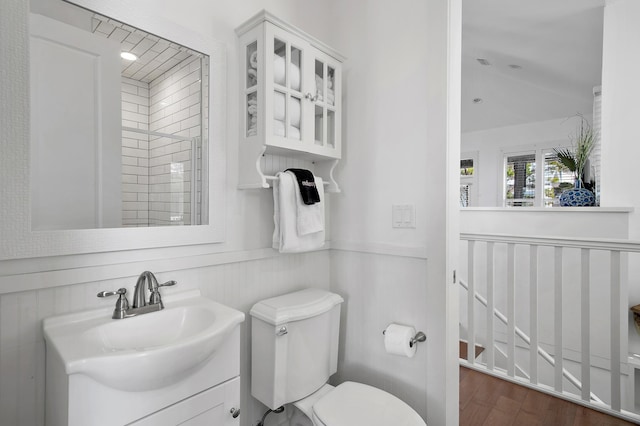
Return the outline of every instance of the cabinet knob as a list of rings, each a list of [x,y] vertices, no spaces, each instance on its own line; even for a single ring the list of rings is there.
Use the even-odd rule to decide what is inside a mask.
[[[318,98],[318,94],[316,92],[316,95],[312,95],[311,93],[306,93],[305,95],[305,99],[310,100],[312,102],[316,102]]]
[[[232,407],[230,410],[230,414],[231,414],[233,418],[237,418],[240,414],[240,409],[238,408]]]

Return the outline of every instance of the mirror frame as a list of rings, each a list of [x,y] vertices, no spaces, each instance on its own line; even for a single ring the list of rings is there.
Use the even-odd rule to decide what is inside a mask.
[[[115,19],[180,44],[209,56],[209,154],[208,225],[44,231],[31,231],[30,183],[29,178],[30,163],[29,100],[29,44],[29,2],[23,0],[20,8],[8,11],[7,18],[13,18],[6,33],[14,34],[0,46],[3,52],[18,40],[24,47],[18,55],[8,59],[5,66],[9,68],[3,90],[12,85],[11,96],[3,97],[0,104],[1,121],[8,121],[9,128],[3,132],[3,150],[0,174],[3,183],[0,194],[2,217],[0,224],[0,260],[79,254],[200,244],[219,243],[224,241],[226,208],[225,199],[226,177],[226,61],[224,44],[180,26],[173,22],[149,14],[134,2],[123,0],[68,0],[69,3]],[[24,6],[27,12],[22,23],[18,18],[25,13]],[[20,78],[11,82],[11,77],[22,74]]]

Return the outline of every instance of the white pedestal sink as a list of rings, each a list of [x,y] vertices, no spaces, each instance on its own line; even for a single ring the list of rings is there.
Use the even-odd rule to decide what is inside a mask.
[[[128,424],[229,380],[239,376],[239,324],[245,320],[243,313],[201,296],[199,291],[195,290],[165,297],[165,310],[123,319],[111,319],[112,308],[76,313],[45,319],[43,325],[47,350],[46,425],[101,425]]]

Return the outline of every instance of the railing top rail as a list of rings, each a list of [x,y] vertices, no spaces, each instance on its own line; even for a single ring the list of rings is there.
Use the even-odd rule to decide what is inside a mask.
[[[549,236],[528,236],[504,234],[460,233],[460,239],[468,241],[478,241],[500,243],[509,243],[525,245],[530,245],[577,248],[581,248],[597,250],[617,251],[624,252],[640,252],[640,241],[617,239],[595,238],[572,238]]]

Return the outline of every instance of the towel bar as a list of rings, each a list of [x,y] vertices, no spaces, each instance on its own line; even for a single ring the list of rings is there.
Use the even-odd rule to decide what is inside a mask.
[[[267,180],[277,180],[280,179],[276,176],[265,175],[264,178]],[[330,182],[324,181],[323,180],[323,185],[326,186],[330,185]]]

